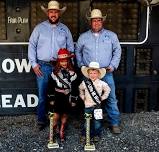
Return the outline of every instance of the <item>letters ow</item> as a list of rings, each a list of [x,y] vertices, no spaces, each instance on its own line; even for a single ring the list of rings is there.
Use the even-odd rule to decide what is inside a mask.
[[[15,64],[14,62],[12,59],[8,58],[9,59],[5,59],[2,63],[2,68],[4,72],[8,73],[12,73],[14,71],[15,67],[16,64],[17,69],[19,73],[22,73],[25,68],[25,72],[28,73],[30,72],[31,66],[29,63],[28,64],[26,59],[22,59],[21,64],[19,60],[20,59],[15,59]],[[9,66],[7,66],[8,63]]]

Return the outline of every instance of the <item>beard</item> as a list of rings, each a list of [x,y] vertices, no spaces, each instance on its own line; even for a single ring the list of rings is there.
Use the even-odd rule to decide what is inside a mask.
[[[59,22],[59,18],[54,21],[52,21],[49,17],[48,19],[51,24],[57,24]]]

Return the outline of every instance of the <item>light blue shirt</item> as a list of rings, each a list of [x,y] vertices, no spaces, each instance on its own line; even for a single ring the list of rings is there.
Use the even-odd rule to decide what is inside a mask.
[[[80,36],[77,42],[75,51],[78,65],[79,67],[84,66],[82,65],[88,66],[90,62],[94,61],[99,63],[100,67],[109,67],[115,69],[117,69],[118,66],[121,58],[121,47],[118,39],[116,34],[115,33],[105,29],[102,29],[95,37],[95,33],[94,33],[90,30],[80,35]]]
[[[70,31],[67,27],[67,26],[61,23],[59,23],[55,25],[50,24],[48,20],[37,25],[34,29],[31,35],[29,40],[28,53],[28,57],[31,65],[34,67],[37,65],[37,60],[47,61],[56,60],[57,56],[57,53],[60,48],[66,48],[70,51],[73,52],[74,50],[74,46],[72,36]]]

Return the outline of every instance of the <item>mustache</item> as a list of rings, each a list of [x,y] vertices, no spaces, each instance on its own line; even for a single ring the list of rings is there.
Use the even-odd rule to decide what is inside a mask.
[[[59,22],[59,18],[53,22],[51,19],[48,19],[51,24],[55,24]]]
[[[51,18],[58,18],[55,16],[51,16]]]

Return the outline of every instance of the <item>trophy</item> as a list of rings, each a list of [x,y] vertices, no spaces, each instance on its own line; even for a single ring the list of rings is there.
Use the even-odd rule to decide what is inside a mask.
[[[53,129],[54,131],[53,126],[53,119],[54,113],[49,112],[51,113],[49,113],[50,122],[50,126],[49,139],[48,148],[50,149],[55,148],[59,148],[59,145],[56,140],[53,139],[55,139],[54,137],[54,133]]]
[[[90,119],[92,118],[92,114],[85,113],[86,125],[86,145],[84,146],[84,150],[87,151],[94,151],[95,150],[95,146],[93,143],[91,146],[90,141]]]

